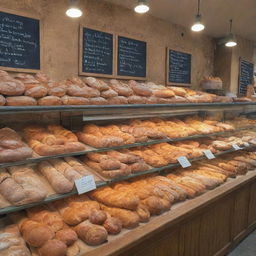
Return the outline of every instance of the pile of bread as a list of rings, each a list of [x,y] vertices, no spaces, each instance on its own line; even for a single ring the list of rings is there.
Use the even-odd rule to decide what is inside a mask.
[[[53,81],[43,73],[37,73],[35,76],[23,73],[12,76],[3,70],[0,70],[0,106],[33,106],[38,105],[43,106],[66,105],[102,105],[145,104],[190,103],[215,102],[233,102],[232,98],[207,93],[179,87],[159,85],[151,82],[139,83],[133,80],[127,82],[119,80],[113,79],[106,81],[90,77],[81,79],[77,77],[73,77],[64,81],[58,82]]]
[[[32,166],[33,165],[28,165],[14,166],[3,169],[0,169],[0,209],[12,205],[22,205],[41,201],[53,194],[64,194],[72,191],[74,187],[74,181],[84,176],[92,175],[92,173],[79,159],[72,157],[66,157],[63,159],[52,159],[48,161],[44,161]],[[94,178],[96,182],[102,179],[95,175]]]
[[[14,216],[15,221],[23,238],[35,255],[45,256],[52,252],[59,256],[74,255],[78,255],[82,249],[81,240],[88,245],[96,246],[106,242],[108,238],[108,234],[118,234],[123,228],[130,229],[137,227],[140,223],[144,223],[150,221],[151,216],[159,215],[169,210],[174,203],[195,197],[205,192],[209,189],[213,189],[223,183],[230,177],[235,177],[238,175],[243,175],[249,170],[253,170],[256,166],[256,152],[244,152],[242,153],[233,153],[227,156],[210,161],[206,160],[196,164],[189,168],[173,170],[167,176],[152,175],[144,177],[140,177],[133,181],[121,182],[97,189],[82,196],[74,196],[39,207],[28,209],[25,216]]]

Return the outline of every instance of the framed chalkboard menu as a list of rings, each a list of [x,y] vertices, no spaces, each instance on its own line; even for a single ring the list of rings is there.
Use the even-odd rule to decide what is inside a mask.
[[[174,84],[183,86],[187,86],[191,84],[191,63],[192,55],[188,53],[177,51],[167,48],[167,72],[166,70],[167,78],[167,84]]]
[[[80,29],[80,62],[79,66],[80,72],[79,70],[80,75],[89,75],[103,77],[112,77],[114,73],[113,66],[114,68],[114,35],[110,33],[105,32],[81,26]]]
[[[251,63],[240,58],[239,79],[239,89],[238,94],[241,96],[245,96],[247,91],[247,86],[253,82],[253,75],[254,67],[253,63]]]
[[[22,72],[37,72],[40,68],[40,20],[32,17],[29,17],[0,10],[0,65],[2,69],[15,71]]]
[[[144,80],[146,79],[147,71],[147,44],[146,42],[121,36],[117,36],[117,76],[123,78],[140,80]]]

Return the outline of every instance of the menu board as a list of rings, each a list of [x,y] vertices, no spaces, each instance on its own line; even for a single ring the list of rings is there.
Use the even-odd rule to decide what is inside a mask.
[[[254,67],[253,63],[251,63],[247,61],[240,59],[240,65],[239,82],[239,95],[244,96],[246,95],[247,87],[250,83],[251,85],[253,81],[253,73]]]
[[[190,54],[169,49],[167,51],[167,84],[182,84],[187,85],[191,84],[191,54]]]
[[[0,12],[0,66],[11,70],[13,69],[21,71],[31,71],[40,69],[40,21],[37,19],[21,16],[5,12]]]
[[[147,44],[146,42],[133,39],[121,36],[118,36],[118,40],[117,67],[117,75],[131,78],[131,77],[139,79],[142,78],[146,78],[146,73],[147,65],[146,67],[147,49]]]
[[[82,29],[82,47],[81,51],[82,57],[81,74],[95,74],[105,76],[109,76],[113,75],[113,34],[108,33],[84,27]]]

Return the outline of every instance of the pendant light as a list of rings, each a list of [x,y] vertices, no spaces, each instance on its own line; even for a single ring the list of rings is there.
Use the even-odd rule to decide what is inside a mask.
[[[134,11],[138,13],[143,14],[149,11],[149,9],[150,9],[148,4],[147,1],[148,0],[138,0],[137,4],[134,9]]]
[[[81,17],[83,13],[82,12],[78,7],[79,0],[69,0],[69,9],[66,11],[66,15],[72,18],[77,18]]]
[[[233,33],[232,32],[232,22],[233,22],[231,18],[230,21],[230,27],[229,34],[226,38],[225,46],[229,47],[233,47],[237,45],[237,42],[235,37]]]
[[[195,32],[199,32],[203,30],[204,30],[205,26],[202,24],[201,19],[202,17],[200,13],[200,0],[198,0],[198,9],[197,14],[195,18],[195,23],[192,25],[191,30]]]

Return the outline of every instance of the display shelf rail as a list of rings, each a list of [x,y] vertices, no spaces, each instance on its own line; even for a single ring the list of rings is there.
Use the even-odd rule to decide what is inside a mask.
[[[186,103],[164,104],[138,104],[116,105],[88,105],[78,106],[72,105],[50,106],[4,106],[0,107],[0,114],[8,114],[31,113],[66,112],[81,111],[90,114],[90,113],[95,115],[98,114],[102,115],[102,111],[108,111],[113,112],[125,110],[131,111],[132,110],[138,110],[140,109],[144,111],[161,110],[165,109],[170,110],[185,110],[183,109],[192,110],[202,110],[202,108],[208,109],[212,109],[216,108],[221,109],[239,108],[249,106],[256,106],[256,102],[234,102],[226,103],[217,102],[213,103]]]
[[[67,157],[72,156],[79,156],[94,152],[94,153],[98,152],[98,153],[107,151],[124,149],[142,146],[146,146],[151,145],[167,142],[176,142],[180,141],[198,139],[213,136],[229,135],[231,133],[239,132],[239,131],[256,128],[252,125],[236,129],[232,131],[226,131],[214,133],[207,134],[195,135],[184,137],[172,139],[168,139],[150,140],[146,142],[145,142],[130,144],[119,146],[104,148],[97,148],[89,147],[88,145],[88,150],[77,152],[68,153],[49,156],[38,157],[36,158],[31,158],[21,161],[2,163],[0,165],[0,170],[1,172],[1,168],[5,168],[13,166],[17,166],[27,164],[40,163],[38,162],[46,161],[52,159]]]
[[[36,206],[49,203],[58,200],[77,194],[77,190],[74,188],[71,192],[64,194],[56,194],[52,195],[41,201],[29,204],[27,204],[19,206],[10,206],[3,208],[0,209],[0,215],[3,215],[19,211],[30,208]],[[137,177],[144,175],[153,174],[153,173],[162,174],[168,169],[170,169],[170,170],[174,168],[181,167],[179,163],[173,163],[175,164],[171,164],[157,168],[152,168],[152,169],[123,177],[118,178],[106,181],[100,181],[96,182],[96,186],[97,188],[108,185],[112,183],[118,182],[131,179]],[[215,158],[216,157],[238,151],[245,150],[254,149],[256,145],[249,145],[251,146],[244,147],[238,150],[232,149],[220,152],[220,153],[215,154]],[[192,158],[194,159],[189,159],[190,162],[196,162],[202,160],[206,160],[208,159],[204,156],[200,156],[202,157]]]

